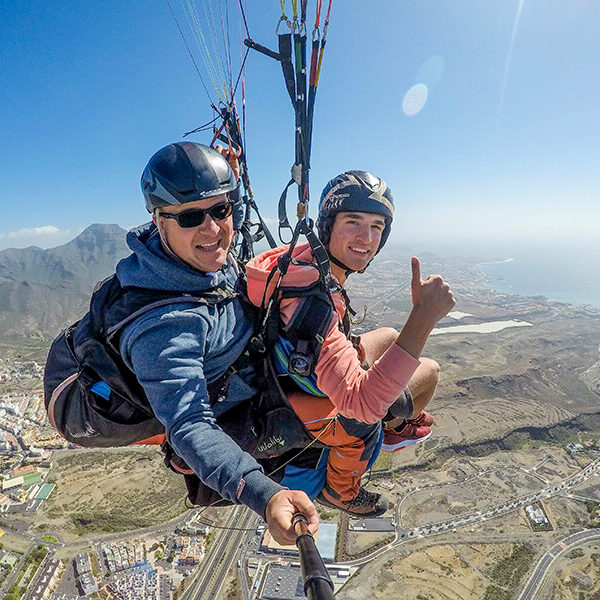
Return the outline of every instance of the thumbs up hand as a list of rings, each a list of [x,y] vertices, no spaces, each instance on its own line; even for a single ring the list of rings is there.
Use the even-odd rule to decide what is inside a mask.
[[[420,262],[417,257],[413,257],[411,262],[412,270],[412,280],[411,285],[413,309],[421,313],[421,317],[430,324],[431,328],[451,310],[456,304],[448,283],[444,282],[443,278],[439,275],[430,275],[424,280],[422,279]]]
[[[411,285],[413,308],[405,324],[396,341],[397,345],[416,358],[421,354],[429,335],[437,322],[447,314],[455,305],[455,301],[449,285],[444,281],[440,275],[431,275],[422,280],[420,260],[414,256],[411,263],[412,269],[412,278]]]

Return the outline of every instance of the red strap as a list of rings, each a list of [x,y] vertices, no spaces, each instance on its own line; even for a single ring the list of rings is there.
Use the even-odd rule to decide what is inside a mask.
[[[329,2],[327,14],[326,18],[325,23],[328,24],[330,19],[330,14],[331,10],[332,0],[329,0]]]
[[[317,72],[317,64],[318,62],[317,57],[319,46],[319,42],[317,41],[313,43],[311,59],[311,63],[309,79],[309,86],[314,86],[315,84]]]
[[[319,27],[320,21],[320,16],[322,4],[322,0],[317,0],[316,8],[316,12],[315,29]]]

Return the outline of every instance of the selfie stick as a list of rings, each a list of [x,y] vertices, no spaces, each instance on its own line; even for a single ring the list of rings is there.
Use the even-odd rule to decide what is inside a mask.
[[[321,557],[316,547],[314,539],[308,529],[308,521],[305,515],[301,513],[297,513],[293,515],[292,521],[297,536],[296,545],[299,551],[303,582],[305,595],[310,600],[334,600],[333,588],[333,584]]]

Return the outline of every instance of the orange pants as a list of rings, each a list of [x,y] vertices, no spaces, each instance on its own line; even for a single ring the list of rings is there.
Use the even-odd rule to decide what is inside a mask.
[[[368,424],[340,415],[337,409],[328,398],[314,396],[301,392],[290,392],[287,397],[296,414],[311,434],[321,442],[331,448],[327,464],[327,485],[345,501],[353,498],[359,493],[361,477],[366,470],[369,460],[378,447],[381,435],[381,422]]]

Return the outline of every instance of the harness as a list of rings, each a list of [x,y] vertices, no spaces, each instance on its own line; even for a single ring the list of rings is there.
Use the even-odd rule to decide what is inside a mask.
[[[260,259],[248,275],[249,299],[260,308],[258,332],[250,342],[261,352],[271,354],[273,362],[286,391],[300,389],[311,395],[324,397],[317,385],[315,370],[323,344],[333,320],[337,320],[341,331],[350,340],[350,314],[354,314],[344,290],[331,275],[326,251],[310,228],[306,235],[309,241],[307,248],[295,252],[293,247],[270,252],[264,260],[268,266]],[[292,314],[285,322],[281,317],[281,311],[291,298],[296,301]],[[343,300],[345,310],[336,309],[336,303],[341,303],[339,298],[334,299],[334,294],[339,294]],[[290,266],[298,269],[298,276],[286,274]],[[340,314],[339,320],[336,314],[337,310]],[[259,271],[254,275],[255,267]]]
[[[190,500],[195,504],[212,503],[219,496],[204,484],[166,442],[164,428],[154,414],[143,389],[120,355],[119,340],[125,327],[149,312],[165,306],[198,304],[213,305],[230,300],[239,295],[241,291],[227,286],[212,288],[199,294],[165,292],[121,286],[117,277],[113,275],[99,285],[93,294],[88,313],[57,337],[49,352],[44,378],[45,405],[50,422],[68,442],[87,447],[111,447],[145,443],[161,444],[167,466],[185,476]],[[258,393],[252,398],[242,402],[217,418],[218,425],[246,451],[259,461],[268,473],[294,457],[293,449],[302,448],[314,441],[289,404],[268,352],[255,352],[251,345],[220,378],[207,384],[209,401],[213,405],[225,397],[232,374],[253,365]]]

